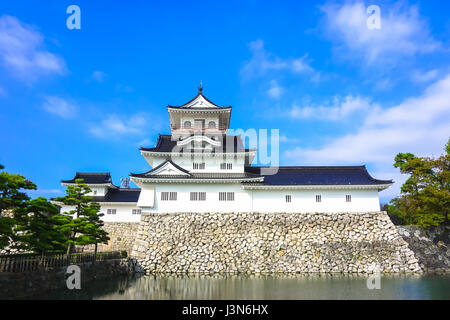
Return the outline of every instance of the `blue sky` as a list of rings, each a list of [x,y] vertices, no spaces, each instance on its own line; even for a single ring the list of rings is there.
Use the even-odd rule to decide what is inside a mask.
[[[153,146],[159,133],[170,133],[166,105],[179,105],[189,100],[196,94],[199,81],[203,81],[205,95],[218,105],[233,105],[231,128],[280,129],[280,165],[366,165],[375,178],[396,180],[394,187],[381,193],[382,202],[397,194],[404,179],[391,164],[397,152],[412,152],[418,155],[440,155],[450,134],[450,21],[448,1],[352,1],[342,2],[320,1],[56,1],[11,1],[0,4],[0,120],[2,124],[0,163],[4,164],[7,171],[21,173],[36,183],[39,189],[30,195],[51,197],[61,194],[60,180],[71,178],[76,171],[110,171],[116,184],[129,173],[148,170],[148,165],[138,151],[139,146]],[[73,3],[81,8],[81,30],[68,30],[66,8]],[[380,6],[381,30],[368,30],[366,8],[374,4]]]

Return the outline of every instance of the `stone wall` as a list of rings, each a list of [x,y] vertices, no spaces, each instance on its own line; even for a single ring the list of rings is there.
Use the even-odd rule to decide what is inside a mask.
[[[433,227],[425,230],[416,226],[397,226],[398,232],[409,245],[409,247],[414,253],[419,262],[420,267],[425,271],[430,272],[450,272],[450,246],[448,245],[449,241],[450,228],[446,226]]]
[[[119,251],[126,250],[129,256],[130,255],[136,236],[139,224],[139,222],[104,222],[104,229],[108,232],[108,236],[110,237],[108,244],[98,244],[98,251]],[[82,252],[92,252],[94,248],[93,244],[88,246],[77,246],[75,251]]]
[[[374,212],[370,213],[186,213],[173,213],[167,214],[143,213],[131,256],[149,273],[260,273],[331,272],[358,273],[372,272],[378,269],[383,272],[421,272],[418,262],[407,244],[399,234],[385,212]]]

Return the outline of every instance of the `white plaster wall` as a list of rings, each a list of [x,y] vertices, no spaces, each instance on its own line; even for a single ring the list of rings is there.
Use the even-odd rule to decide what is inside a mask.
[[[141,214],[132,214],[132,209],[141,209],[135,205],[137,203],[123,204],[113,204],[103,205],[100,203],[101,207],[100,212],[104,214],[101,221],[110,222],[140,222]],[[63,205],[61,208],[61,212],[67,212],[75,208]],[[107,214],[107,209],[116,209],[116,214]]]
[[[170,184],[155,184],[155,200],[153,208],[147,207],[143,207],[143,211],[148,212],[247,212],[255,211],[256,212],[359,212],[380,211],[380,206],[377,190],[278,190],[245,190],[238,184],[182,184],[178,185]],[[177,192],[177,201],[161,201],[161,192],[173,192]],[[206,201],[190,201],[190,192],[206,192]],[[219,201],[219,192],[235,192],[235,201]],[[291,195],[291,202],[286,204],[285,195]],[[322,198],[322,202],[316,202],[316,195],[320,194]],[[346,195],[351,195],[351,202],[346,202]]]
[[[105,214],[101,219],[106,222],[140,222],[140,215],[132,213],[132,209],[142,208],[142,212],[158,212],[163,213],[186,212],[296,212],[304,213],[311,212],[368,212],[380,210],[379,198],[377,190],[247,190],[243,189],[240,184],[154,184],[155,191],[148,194],[154,197],[153,207],[139,206],[135,203],[125,204],[101,204],[101,212]],[[173,192],[177,191],[177,201],[161,201],[161,192]],[[190,192],[206,192],[206,201],[190,201]],[[234,192],[234,201],[219,201],[219,192]],[[116,209],[116,215],[107,214],[107,209]],[[286,204],[285,195],[291,195],[291,202]],[[316,202],[316,197],[319,193],[322,197],[322,202]],[[351,202],[346,202],[346,194],[352,195]],[[63,206],[61,210],[66,212],[71,209],[67,206]],[[152,203],[146,201],[144,203]]]
[[[86,195],[93,196],[104,196],[109,188],[102,186],[103,187],[98,187],[91,185],[89,185],[89,187],[91,190],[91,192]]]
[[[378,194],[377,190],[251,190],[253,197],[253,211],[264,212],[360,212],[379,211],[380,209]],[[291,202],[286,204],[285,195],[291,195]],[[316,202],[316,195],[321,195],[321,202]],[[346,202],[346,195],[351,195],[351,202]]]
[[[234,212],[238,211],[242,212],[251,210],[251,195],[241,188],[240,184],[182,184],[178,185],[170,184],[155,184],[155,202],[153,208],[143,207],[143,211],[148,212]],[[177,191],[177,201],[161,201],[161,192],[170,192]],[[206,201],[190,201],[190,192],[206,192]],[[219,201],[219,192],[234,192],[234,201]]]

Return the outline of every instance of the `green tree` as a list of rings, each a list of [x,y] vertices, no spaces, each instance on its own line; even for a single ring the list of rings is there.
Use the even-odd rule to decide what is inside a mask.
[[[61,243],[67,238],[67,234],[57,229],[58,225],[57,220],[53,218],[58,216],[61,208],[53,204],[43,197],[40,197],[35,199],[27,201],[24,206],[14,209],[14,217],[16,221],[16,226],[14,230],[16,237],[16,246],[17,248],[35,252],[43,255],[50,251],[58,251],[66,249]]]
[[[391,200],[391,204],[388,208],[388,211],[402,219],[405,223],[417,225],[425,228],[431,226],[436,226],[449,221],[448,216],[450,205],[450,138],[445,149],[445,153],[436,159],[425,157],[417,157],[410,153],[399,153],[395,158],[394,167],[399,168],[401,173],[410,175],[401,188],[401,196]]]
[[[87,195],[92,191],[87,185],[83,183],[83,179],[76,179],[76,185],[66,187],[66,196],[55,198],[55,201],[61,202],[66,205],[73,207],[74,209],[55,217],[58,223],[57,229],[63,233],[70,235],[62,244],[67,245],[67,255],[71,255],[70,254],[74,245],[82,245],[95,244],[95,250],[97,250],[97,244],[108,241],[107,233],[101,228],[103,224],[100,219],[103,214],[99,214],[100,206],[97,202],[92,202],[92,197]]]
[[[101,218],[104,214],[99,212],[100,207],[96,212],[88,216],[88,222],[85,226],[84,231],[85,234],[88,238],[88,242],[95,245],[94,254],[94,263],[96,260],[99,243],[107,243],[110,239],[107,232],[103,228],[104,224]]]
[[[5,216],[5,212],[24,205],[25,201],[29,200],[29,197],[23,192],[20,190],[29,190],[36,189],[36,185],[21,175],[17,174],[11,174],[5,171],[1,171],[0,174],[0,249],[7,247],[14,239],[14,233],[13,228],[15,224],[15,219],[11,216]],[[0,170],[4,169],[4,166],[0,164]]]

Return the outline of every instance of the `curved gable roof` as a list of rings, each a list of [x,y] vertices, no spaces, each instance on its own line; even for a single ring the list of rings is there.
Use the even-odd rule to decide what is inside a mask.
[[[60,182],[65,183],[76,183],[75,180],[79,179],[83,179],[83,183],[88,184],[112,184],[112,179],[110,173],[111,172],[76,172],[76,175],[70,180],[63,180]]]

